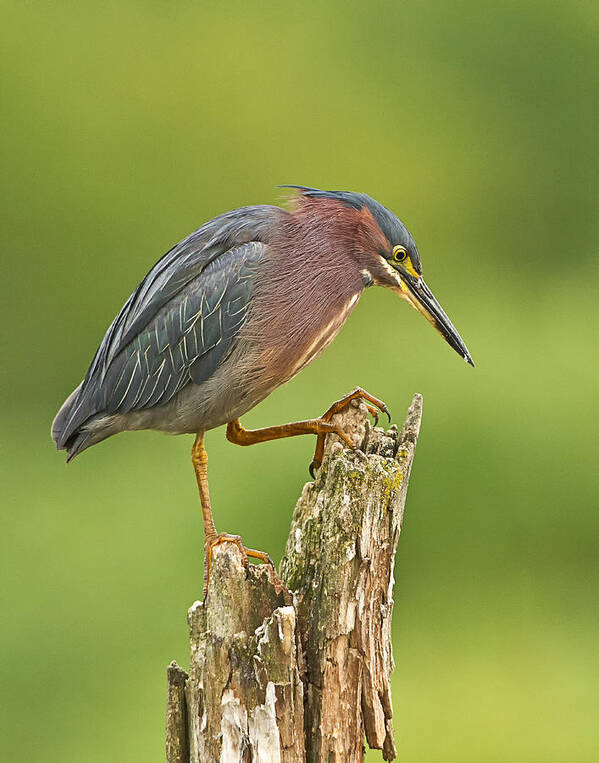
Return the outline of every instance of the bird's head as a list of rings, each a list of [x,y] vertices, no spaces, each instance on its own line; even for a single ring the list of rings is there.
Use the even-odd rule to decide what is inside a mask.
[[[305,197],[312,199],[329,199],[354,209],[361,214],[362,223],[370,235],[364,236],[359,254],[362,273],[367,284],[375,284],[389,288],[425,316],[448,343],[468,364],[474,365],[465,343],[422,277],[422,264],[415,242],[404,224],[389,210],[366,194],[338,191],[324,191],[301,186],[282,186],[296,189]]]

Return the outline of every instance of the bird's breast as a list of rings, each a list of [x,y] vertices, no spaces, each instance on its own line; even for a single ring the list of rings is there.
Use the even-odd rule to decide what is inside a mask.
[[[282,367],[284,381],[288,381],[314,360],[328,347],[338,334],[350,314],[359,300],[360,293],[355,293],[345,300],[336,305],[329,304],[327,310],[323,310],[320,320],[314,315],[305,318],[309,324],[310,331],[305,331],[298,327],[297,331],[290,338],[285,347],[280,347],[279,361]]]
[[[355,307],[364,288],[364,281],[359,269],[344,250],[330,252],[323,248],[322,242],[306,235],[300,239],[273,244],[256,278],[256,286],[248,320],[240,335],[240,345],[246,353],[241,360],[243,374],[252,378],[251,386],[262,398],[280,385],[288,381],[319,356],[334,339]]]

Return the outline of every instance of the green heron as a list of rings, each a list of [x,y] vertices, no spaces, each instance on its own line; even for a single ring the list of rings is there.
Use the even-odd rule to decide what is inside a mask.
[[[384,403],[359,388],[332,405],[322,417],[258,430],[245,430],[238,419],[320,355],[338,333],[365,289],[373,285],[387,287],[422,313],[456,351],[472,366],[472,360],[462,339],[422,278],[421,260],[415,242],[403,223],[389,210],[365,194],[319,190],[301,186],[286,186],[298,194],[291,210],[265,204],[241,208],[214,218],[175,246],[156,263],[124,305],[106,333],[81,384],[69,395],[52,424],[52,438],[71,460],[83,450],[121,431],[149,429],[197,435],[191,452],[203,514],[206,556],[205,573],[207,582],[213,546],[224,541],[236,542],[246,563],[249,556],[269,562],[268,554],[244,547],[239,536],[216,532],[209,497],[204,432],[226,423],[226,437],[235,444],[246,445],[308,433],[317,437],[311,473],[321,465],[325,436],[333,431],[351,448],[354,442],[330,420],[350,399],[363,398],[372,414],[379,409],[389,414]]]

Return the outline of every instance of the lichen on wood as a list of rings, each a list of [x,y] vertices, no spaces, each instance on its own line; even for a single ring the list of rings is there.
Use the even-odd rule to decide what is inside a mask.
[[[191,654],[189,676],[185,681],[187,736],[191,763],[250,761],[293,763],[301,761],[363,761],[364,735],[370,747],[382,750],[384,760],[392,760],[396,754],[393,734],[390,677],[393,666],[391,624],[394,562],[422,409],[422,397],[416,395],[402,430],[371,428],[364,405],[349,405],[336,420],[354,439],[356,450],[349,450],[332,434],[328,439],[323,464],[314,481],[306,484],[295,508],[284,557],[280,567],[281,583],[267,566],[243,566],[239,552],[231,543],[215,547],[209,590],[205,602],[196,602],[189,611]],[[168,763],[181,759],[167,756]]]

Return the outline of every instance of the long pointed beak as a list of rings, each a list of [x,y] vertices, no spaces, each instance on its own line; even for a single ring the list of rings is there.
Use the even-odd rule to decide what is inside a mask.
[[[445,339],[452,348],[468,363],[474,367],[473,361],[465,344],[451,321],[422,278],[415,278],[402,272],[401,276],[403,292],[412,305],[421,312]]]

